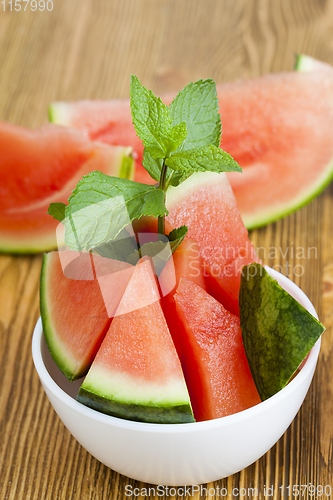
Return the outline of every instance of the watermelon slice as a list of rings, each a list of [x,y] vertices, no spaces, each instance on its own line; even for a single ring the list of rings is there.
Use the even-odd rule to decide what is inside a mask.
[[[203,259],[207,290],[233,314],[239,314],[238,298],[241,272],[243,265],[259,261],[242,220],[231,188],[226,175],[209,172],[202,172],[194,174],[176,188],[170,187],[167,192],[166,204],[169,211],[168,220],[174,228],[183,225],[188,225],[188,237],[195,239],[199,245],[201,255]]]
[[[69,380],[74,380],[86,374],[110,324],[111,319],[119,303],[134,268],[130,264],[84,253],[64,250],[60,252],[52,252],[44,254],[42,266],[40,286],[40,308],[45,339],[50,352],[56,364]]]
[[[205,289],[205,281],[203,271],[203,264],[198,243],[194,240],[190,238],[186,238],[175,252],[172,257],[167,263],[159,277],[159,283],[162,294],[161,302],[164,314],[179,356],[182,362],[181,344],[179,340],[179,328],[180,330],[179,319],[176,310],[176,306],[174,298],[180,279],[184,277]]]
[[[145,258],[137,264],[110,328],[80,389],[77,400],[88,406],[108,414],[122,418],[147,422],[174,423],[192,422],[194,421],[187,389],[179,360],[161,308],[155,275],[149,258]]]
[[[142,166],[143,149],[142,142],[136,134],[132,121],[129,100],[122,100],[103,101],[99,100],[94,101],[84,100],[72,103],[60,102],[55,102],[50,105],[49,110],[49,118],[51,122],[66,126],[75,128],[88,133],[89,137],[92,141],[98,141],[112,145],[131,145],[134,151],[135,164],[136,168],[135,175],[135,180],[143,183],[150,184],[154,182],[148,173]]]
[[[239,412],[261,402],[251,375],[242,341],[239,318],[230,313],[203,289],[185,278],[181,278],[178,288],[174,297],[178,314],[183,326],[179,333],[183,345],[182,349],[183,355],[182,364],[196,420],[201,421],[217,418]]]
[[[243,174],[233,173],[228,174],[245,225],[249,229],[269,223],[290,213],[308,202],[323,190],[333,177],[333,142],[330,132],[333,126],[333,67],[306,56],[298,56],[296,66],[297,72],[266,75],[252,80],[217,85],[223,129],[221,146],[236,159],[243,169]],[[80,101],[68,103],[60,102],[52,103],[50,107],[51,119],[55,122],[87,131],[92,139],[97,139],[116,145],[121,141],[132,146],[137,155],[136,170],[136,180],[147,183],[153,183],[141,165],[142,145],[135,134],[127,101]],[[164,102],[171,102],[169,96]]]
[[[48,207],[51,202],[66,202],[72,190],[83,175],[97,169],[109,175],[128,177],[132,175],[133,161],[131,157],[131,148],[118,146],[112,147],[105,144],[90,141],[81,132],[54,125],[47,125],[36,131],[0,122],[0,146],[1,150],[0,169],[1,178],[0,195],[0,250],[15,253],[32,253],[57,247],[55,232],[58,223],[47,214]]]

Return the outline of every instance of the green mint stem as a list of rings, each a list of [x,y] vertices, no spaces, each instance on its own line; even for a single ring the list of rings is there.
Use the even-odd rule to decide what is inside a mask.
[[[161,190],[164,192],[164,202],[165,204],[166,194],[166,181],[167,165],[165,164],[165,160],[163,160],[163,164],[162,166],[160,179],[159,188]],[[165,235],[165,215],[158,217],[158,233]]]

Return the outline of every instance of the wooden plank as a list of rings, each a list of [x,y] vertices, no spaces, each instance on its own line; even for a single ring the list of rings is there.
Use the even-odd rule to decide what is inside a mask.
[[[332,30],[333,26],[333,0],[236,0],[123,0],[119,2],[107,0],[54,0],[53,12],[11,12],[0,8],[0,119],[29,127],[38,127],[47,121],[47,108],[50,101],[64,99],[128,97],[130,73],[137,74],[144,83],[158,93],[177,90],[190,81],[203,77],[211,77],[220,82],[250,77],[272,71],[291,70],[296,52],[304,52],[333,64]],[[146,485],[119,475],[98,462],[74,440],[55,414],[43,392],[31,359],[31,334],[39,313],[38,288],[41,256],[3,256],[0,263],[0,498],[29,500],[80,499],[107,500],[124,498],[126,484],[141,488]],[[327,327],[314,381],[299,414],[279,442],[257,462],[239,473],[206,486],[208,491],[201,498],[222,498],[209,493],[209,488],[227,488],[232,499],[232,488],[257,488],[257,498],[280,498],[280,485],[332,485],[332,464],[333,364],[331,339],[333,318],[332,209],[332,185],[321,196],[295,214],[268,226],[252,232],[251,237],[266,264],[281,267],[282,273],[289,274],[311,299]],[[269,496],[266,489],[273,484],[274,496]],[[301,255],[296,248],[304,248],[305,254]],[[302,498],[311,498],[308,490]],[[160,498],[152,493],[148,498]]]

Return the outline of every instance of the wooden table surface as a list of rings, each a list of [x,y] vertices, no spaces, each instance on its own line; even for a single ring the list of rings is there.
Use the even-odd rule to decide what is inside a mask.
[[[292,69],[296,52],[306,53],[333,64],[333,0],[53,0],[53,11],[34,12],[29,8],[15,13],[7,0],[0,2],[0,120],[34,128],[46,122],[48,103],[53,100],[128,97],[130,74],[137,74],[146,86],[158,93],[179,89],[192,80],[210,76],[220,82],[251,77],[265,73]],[[33,365],[31,354],[31,337],[39,312],[39,278],[42,256],[20,256],[0,255],[0,499],[26,500],[85,499],[108,500],[125,498],[125,484],[141,488],[148,486],[118,474],[98,462],[75,441],[54,412],[44,393]],[[278,266],[308,294],[327,330],[323,336],[321,353],[313,382],[302,408],[282,438],[266,455],[245,470],[208,486],[215,489],[201,497],[218,498],[216,486],[228,488],[228,498],[280,498],[279,487],[283,485],[331,485],[333,494],[332,454],[333,450],[333,346],[332,339],[333,307],[333,184],[310,204],[288,217],[251,233],[251,240],[258,246],[265,264]],[[233,488],[257,488],[259,495],[239,496]],[[296,251],[299,246],[307,250],[305,256]],[[269,252],[272,246],[282,251]],[[274,495],[267,487],[274,485]],[[303,498],[312,498],[307,491]],[[298,266],[297,277],[292,271]],[[152,492],[146,497],[155,498]]]

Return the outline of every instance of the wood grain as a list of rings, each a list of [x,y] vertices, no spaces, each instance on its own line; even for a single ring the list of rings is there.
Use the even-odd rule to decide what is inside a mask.
[[[130,73],[135,73],[157,93],[179,89],[191,80],[209,76],[220,82],[292,69],[296,52],[303,52],[333,64],[333,0],[123,0],[119,2],[112,0],[54,0],[53,12],[11,12],[0,4],[0,119],[32,128],[38,127],[47,121],[47,110],[50,100],[128,97]],[[69,434],[49,404],[34,369],[31,356],[31,335],[39,313],[38,287],[41,256],[2,256],[0,263],[0,498],[14,500],[94,499],[105,500],[125,498],[125,485],[148,486],[122,476],[104,466],[87,453]],[[269,452],[254,464],[235,475],[208,485],[201,498],[224,498],[209,493],[209,488],[227,488],[231,498],[241,498],[231,493],[233,488],[256,488],[258,493],[247,498],[281,498],[278,488],[282,485],[312,484],[333,486],[333,348],[332,337],[333,315],[333,184],[314,201],[293,215],[252,233],[251,237],[265,263],[289,274],[311,299],[327,329],[322,341],[322,348],[314,380],[302,408],[285,434]],[[305,257],[296,253],[299,246],[307,250]],[[266,489],[273,485],[275,489],[273,497]],[[268,252],[271,247],[281,248],[281,252]],[[302,498],[312,498],[307,492]],[[147,498],[159,498],[151,493]]]

